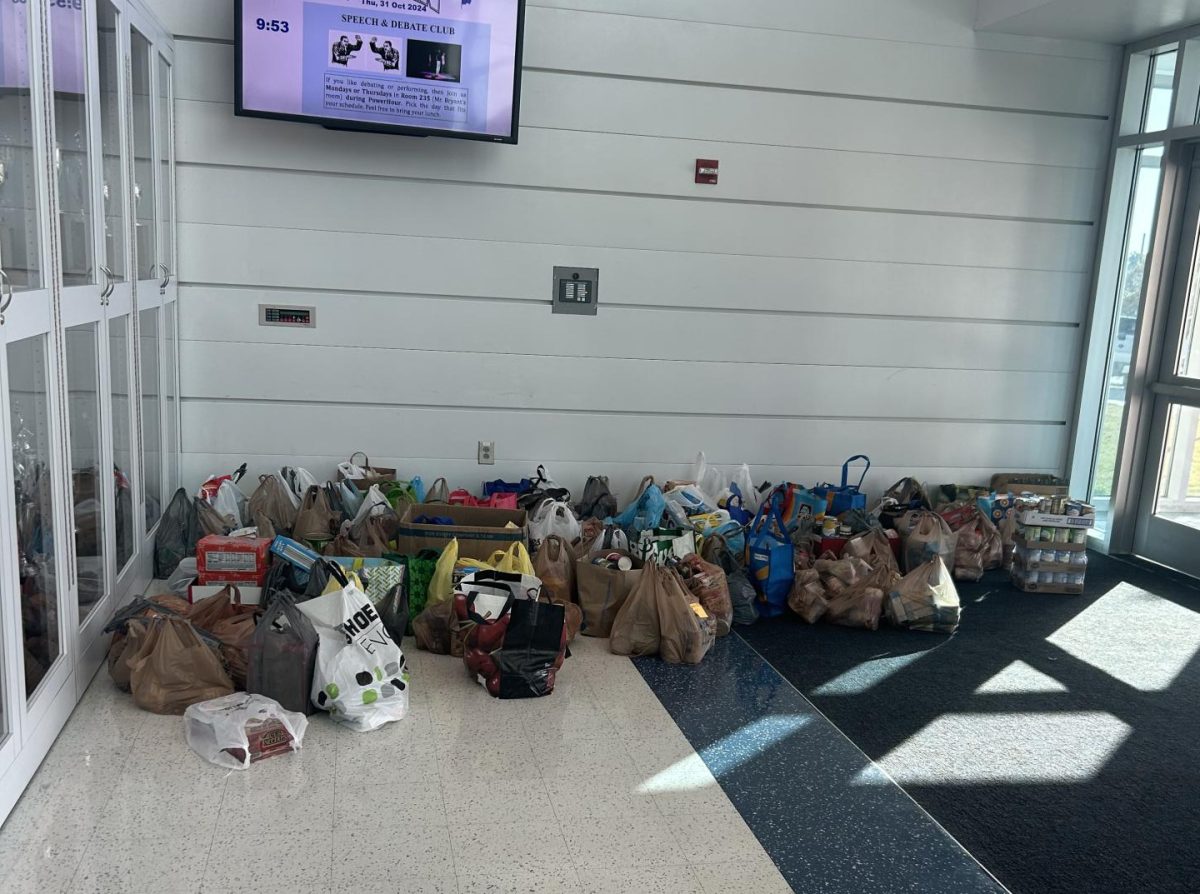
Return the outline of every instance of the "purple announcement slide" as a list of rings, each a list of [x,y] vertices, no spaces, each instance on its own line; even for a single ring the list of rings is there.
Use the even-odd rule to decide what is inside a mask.
[[[242,111],[400,126],[508,138],[512,131],[519,0],[242,0]]]

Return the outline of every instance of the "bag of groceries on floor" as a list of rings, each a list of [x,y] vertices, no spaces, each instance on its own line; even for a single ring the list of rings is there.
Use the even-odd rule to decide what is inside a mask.
[[[542,583],[542,592],[550,602],[564,606],[569,643],[580,633],[583,621],[582,609],[576,604],[575,569],[575,559],[569,543],[558,537],[552,535],[543,542],[533,562],[533,573]]]
[[[980,580],[986,570],[993,570],[1001,567],[1004,559],[1003,542],[1000,533],[990,519],[977,506],[971,505],[966,512],[966,520],[955,531],[957,537],[954,564],[954,575],[956,579],[974,581]]]
[[[850,538],[846,543],[842,552],[842,557],[856,557],[865,560],[872,568],[885,567],[897,573],[899,568],[890,540],[881,528],[872,528]]]
[[[221,767],[246,770],[252,762],[300,750],[308,721],[304,714],[285,710],[278,702],[261,695],[240,692],[188,706],[184,713],[185,735],[188,746],[207,761]]]
[[[307,617],[299,611],[291,595],[282,592],[274,595],[256,629],[248,650],[247,691],[273,699],[287,710],[308,715],[318,711],[310,698],[319,642],[318,635]]]
[[[140,652],[130,660],[130,685],[134,702],[143,709],[157,714],[183,714],[188,705],[233,693],[233,683],[224,669],[219,653],[220,644],[215,640],[204,640],[188,620],[174,618],[162,618],[148,621]]]
[[[884,602],[890,590],[901,577],[894,570],[881,566],[860,578],[857,583],[837,593],[828,595],[829,606],[823,618],[826,622],[849,627],[860,627],[870,630],[877,630],[884,608]]]
[[[704,561],[699,555],[693,554],[680,561],[678,565],[678,572],[689,592],[696,597],[712,620],[713,631],[718,637],[727,635],[731,629],[734,613],[727,577],[721,567]]]
[[[907,629],[946,633],[952,633],[958,628],[961,612],[961,604],[951,575],[940,556],[936,556],[931,560],[915,569],[892,587],[886,605],[887,617],[891,623]]]
[[[675,570],[659,566],[654,569],[658,580],[657,601],[659,632],[659,653],[663,661],[672,664],[699,664],[711,649],[715,640],[713,621],[697,597],[688,590]]]
[[[936,555],[941,557],[948,567],[953,567],[957,542],[957,538],[945,520],[934,511],[915,510],[908,513],[901,520],[900,527],[902,542],[902,570],[907,573],[919,567]]]
[[[576,507],[577,516],[581,519],[595,518],[601,520],[615,515],[618,511],[618,505],[615,497],[611,492],[608,478],[604,476],[589,476],[586,483],[581,501]]]
[[[551,536],[558,536],[571,544],[581,536],[581,525],[568,504],[551,499],[545,499],[530,515],[526,530],[531,550],[536,553],[542,541]]]
[[[797,569],[794,585],[788,601],[789,608],[809,624],[814,624],[828,612],[829,604],[820,574],[815,568]]]
[[[154,578],[165,580],[170,577],[184,558],[196,555],[197,543],[200,537],[200,529],[195,502],[185,489],[180,488],[174,495],[162,517],[155,537],[154,552]]]
[[[343,585],[341,589],[301,604],[298,608],[312,623],[319,637],[318,653],[312,688],[312,698],[318,707],[329,712],[334,720],[358,731],[369,731],[407,716],[409,702],[408,669],[402,649],[392,638],[366,594],[350,583],[338,565],[329,564],[329,573]]]
[[[653,561],[643,567],[636,585],[617,613],[611,625],[610,650],[613,654],[631,656],[648,656],[658,654],[661,640],[661,631],[659,622],[658,593],[661,587],[661,566]]]

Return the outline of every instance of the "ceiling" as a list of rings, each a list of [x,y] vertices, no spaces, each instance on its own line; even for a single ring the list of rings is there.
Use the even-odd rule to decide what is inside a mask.
[[[979,0],[977,29],[983,31],[1090,41],[1112,44],[1127,44],[1172,29],[1200,23],[1200,0]]]

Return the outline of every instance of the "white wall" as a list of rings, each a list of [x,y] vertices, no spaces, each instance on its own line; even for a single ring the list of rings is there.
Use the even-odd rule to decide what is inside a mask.
[[[716,463],[750,462],[759,479],[830,479],[848,454],[871,454],[875,489],[909,472],[930,480],[978,480],[998,469],[1063,470],[1115,87],[1117,52],[1097,45],[974,33],[975,0],[756,0],[537,0],[529,5],[520,145],[515,147],[346,133],[232,117],[232,3],[156,0],[152,5],[176,36],[184,481],[247,460],[256,472],[288,461],[323,474],[354,448],[411,473],[473,487],[484,478],[517,476],[544,461],[563,482],[579,487],[588,473],[606,473],[627,490],[646,472],[679,478],[700,448]],[[602,305],[598,318],[553,317],[548,306],[553,265],[601,267]],[[259,302],[316,305],[316,330],[260,329],[255,318]],[[692,184],[696,157],[721,159],[719,187]],[[496,441],[497,466],[475,465],[480,439]]]

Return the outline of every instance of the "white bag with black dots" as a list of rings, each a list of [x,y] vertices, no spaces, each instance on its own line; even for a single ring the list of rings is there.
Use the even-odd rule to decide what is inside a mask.
[[[371,602],[361,590],[351,584],[344,584],[342,589],[300,604],[298,608],[311,620],[319,636],[318,653],[312,688],[312,700],[317,707],[328,712],[334,720],[358,731],[370,731],[407,716],[409,701],[409,670],[400,645],[392,639]],[[345,580],[339,568],[335,576]]]

